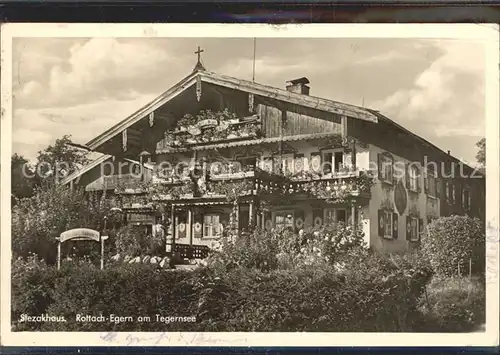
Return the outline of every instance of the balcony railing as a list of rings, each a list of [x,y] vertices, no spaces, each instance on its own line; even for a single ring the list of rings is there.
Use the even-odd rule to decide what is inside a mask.
[[[253,165],[243,166],[237,162],[219,163],[216,169],[211,169],[210,173],[194,180],[189,176],[153,178],[149,186],[137,178],[127,178],[117,181],[123,186],[129,186],[119,191],[125,194],[138,194],[148,192],[153,192],[151,199],[156,200],[172,200],[202,198],[225,198],[232,199],[243,196],[260,195],[313,196],[321,199],[334,200],[344,199],[350,196],[369,196],[372,179],[365,173],[347,166],[327,174],[305,171],[295,174],[288,172],[284,174],[267,171]],[[109,184],[116,183],[113,179],[109,179]]]

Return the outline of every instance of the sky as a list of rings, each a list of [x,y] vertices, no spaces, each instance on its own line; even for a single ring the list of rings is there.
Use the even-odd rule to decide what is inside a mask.
[[[196,50],[199,45],[203,49],[202,60],[207,70],[251,81],[253,63],[253,39],[241,38],[14,38],[13,43],[13,151],[35,161],[38,152],[68,133],[75,143],[85,143],[137,110],[189,74],[196,63]],[[454,39],[321,39],[257,38],[256,43],[255,81],[283,89],[287,80],[305,76],[310,80],[311,95],[375,109],[444,150],[470,163],[475,163],[476,142],[485,136],[485,51],[481,43]]]

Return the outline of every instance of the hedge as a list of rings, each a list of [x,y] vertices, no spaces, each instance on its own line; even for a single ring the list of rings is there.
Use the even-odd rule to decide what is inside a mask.
[[[425,232],[422,237],[422,253],[427,256],[432,267],[437,274],[448,276],[462,276],[470,274],[483,274],[485,269],[485,226],[479,219],[466,216],[458,216],[454,216],[438,218],[428,225]]]
[[[484,279],[479,278],[455,277],[448,278],[440,277],[434,277],[427,287],[427,292],[421,298],[419,308],[427,322],[425,331],[440,332],[464,332],[477,330],[485,321],[486,314],[485,309],[486,304]]]
[[[425,271],[402,266],[372,255],[363,261],[354,263],[341,272],[329,267],[322,268],[312,267],[285,271],[277,270],[266,273],[255,269],[235,268],[222,278],[209,269],[203,268],[194,271],[160,270],[151,265],[131,264],[116,266],[101,271],[90,265],[75,265],[58,271],[46,266],[25,268],[21,263],[14,265],[12,284],[13,289],[12,314],[14,330],[69,331],[411,331],[414,323],[418,318],[417,307],[421,292],[430,275]],[[133,316],[135,321],[119,323],[106,322],[76,322],[76,314],[97,316],[101,315]],[[37,315],[46,314],[65,317],[66,322],[19,323],[21,314]],[[196,317],[196,322],[174,323],[156,322],[155,314],[165,316]],[[136,316],[151,316],[151,322],[138,322]]]

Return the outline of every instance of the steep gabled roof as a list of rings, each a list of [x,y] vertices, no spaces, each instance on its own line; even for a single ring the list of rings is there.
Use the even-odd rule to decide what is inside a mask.
[[[105,162],[109,159],[113,157],[112,155],[104,154],[78,169],[71,174],[64,178],[60,183],[61,185],[65,185],[76,179],[94,168]],[[140,162],[131,159],[125,158],[123,159],[130,163],[140,165]],[[154,169],[152,165],[145,163],[142,165],[147,169],[152,170]]]
[[[62,185],[68,184],[70,182],[74,180],[82,175],[87,172],[103,163],[109,159],[113,157],[110,155],[105,154],[99,157],[73,172],[73,173],[64,178],[60,183]]]
[[[377,122],[377,116],[368,110],[364,108],[317,97],[295,93],[286,90],[228,76],[217,74],[213,72],[199,70],[194,72],[166,91],[149,103],[131,115],[93,139],[86,144],[90,149],[94,149],[148,115],[183,92],[188,88],[195,84],[198,79],[204,82],[226,87],[232,89],[244,91],[259,96],[266,97],[310,108],[372,122]]]
[[[382,114],[378,111],[369,109],[369,111],[378,117],[380,122],[384,121],[389,123],[401,131],[416,139],[420,142],[425,146],[429,147],[441,153],[442,155],[447,157],[454,162],[462,164],[469,169],[474,170],[475,168],[463,162],[459,159],[446,152],[434,144],[422,137],[412,132],[404,127],[393,120]],[[484,177],[484,174],[478,170],[475,172]]]

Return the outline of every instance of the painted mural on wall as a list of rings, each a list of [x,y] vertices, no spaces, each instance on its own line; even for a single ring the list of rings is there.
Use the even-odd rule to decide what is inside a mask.
[[[402,179],[399,179],[396,185],[394,192],[394,201],[397,211],[399,215],[403,215],[407,207],[408,200],[407,195],[406,189],[403,183]]]

